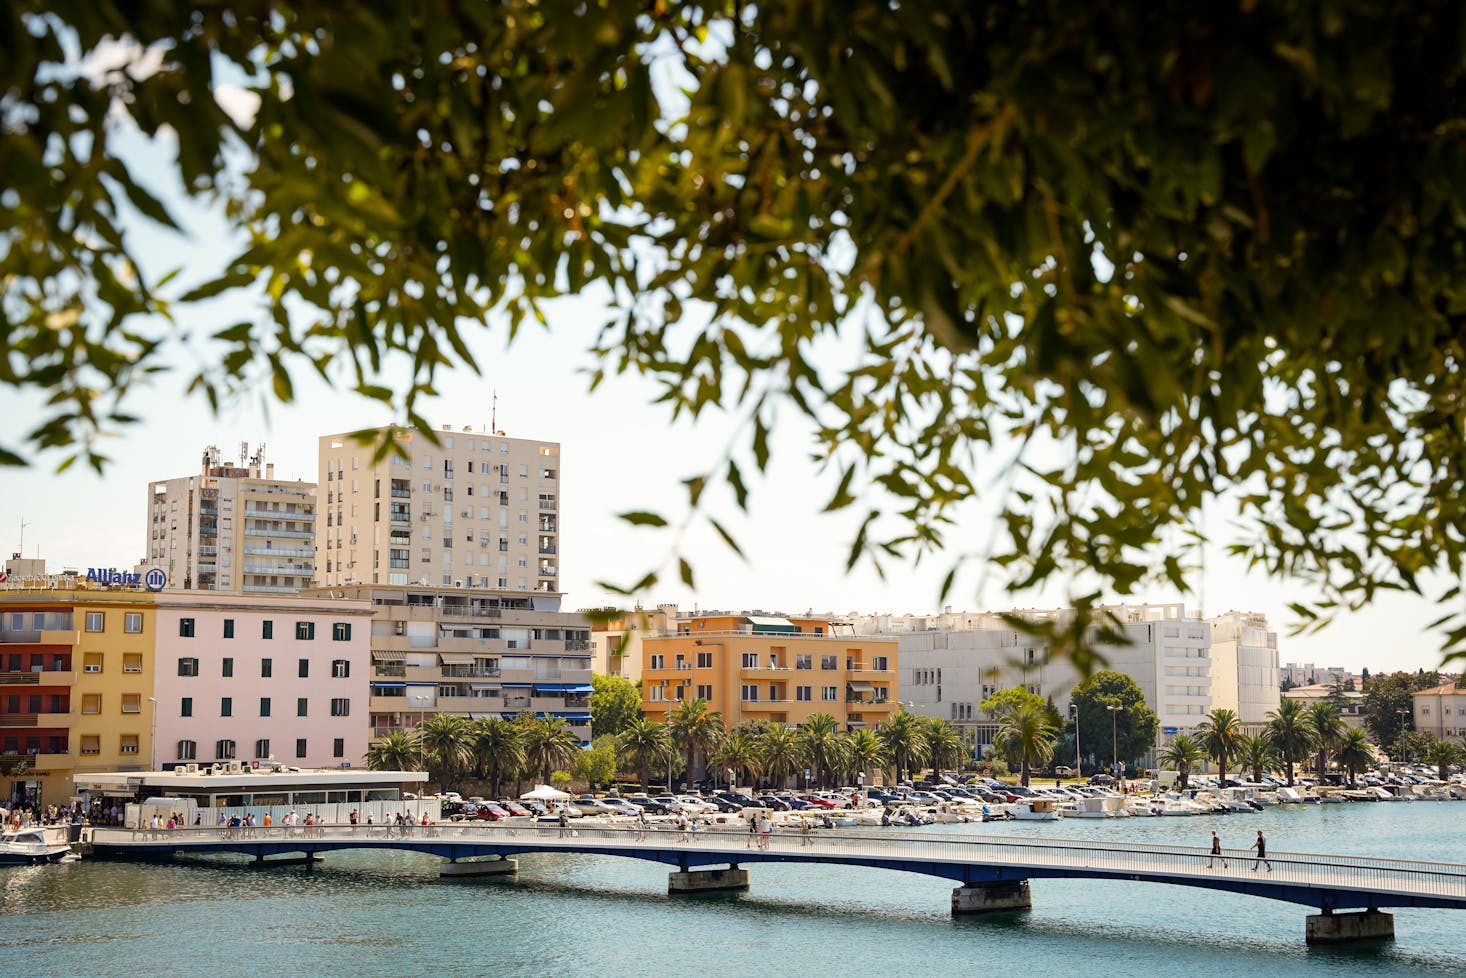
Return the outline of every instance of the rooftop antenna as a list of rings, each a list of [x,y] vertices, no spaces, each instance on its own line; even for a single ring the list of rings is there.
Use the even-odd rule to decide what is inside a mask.
[[[24,529],[31,524],[22,518],[20,521],[20,537],[18,549],[19,554],[23,554]]]
[[[496,418],[497,400],[497,393],[495,388],[492,393],[491,408],[491,420],[490,431],[494,434],[498,434]]]

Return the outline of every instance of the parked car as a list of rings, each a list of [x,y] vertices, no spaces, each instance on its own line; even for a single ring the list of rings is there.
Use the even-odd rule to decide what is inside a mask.
[[[777,796],[771,795],[765,795],[757,797],[757,804],[762,807],[768,808],[777,811],[787,811],[791,809],[789,802]]]
[[[797,797],[812,806],[827,810],[833,809],[837,807],[835,803],[826,798],[813,794],[804,794]]]
[[[571,800],[569,804],[580,810],[583,815],[598,815],[615,814],[618,810],[598,799],[587,796],[583,796]]]
[[[1074,776],[1076,772],[1073,768],[1063,765],[1059,765],[1054,768],[1055,775],[1061,777],[1070,777]]]
[[[1090,776],[1087,783],[1094,785],[1107,785],[1115,783],[1116,779],[1110,775],[1101,773]]]
[[[510,815],[520,817],[532,814],[529,810],[519,803],[508,799],[500,799],[495,803]]]
[[[649,815],[671,814],[670,810],[660,802],[643,795],[629,797],[625,800],[633,806],[644,811]]]
[[[626,800],[618,797],[607,797],[600,800],[602,804],[611,808],[618,814],[635,816],[642,810],[637,807]]]

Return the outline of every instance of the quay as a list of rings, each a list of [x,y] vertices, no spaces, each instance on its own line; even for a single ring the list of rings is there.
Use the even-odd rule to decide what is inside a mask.
[[[741,830],[678,831],[665,823],[649,829],[611,824],[562,826],[527,821],[523,823],[452,823],[426,826],[340,825],[245,827],[194,826],[169,830],[94,828],[84,830],[83,839],[97,859],[166,859],[181,855],[241,853],[262,866],[311,860],[325,852],[352,849],[410,850],[443,858],[445,876],[508,875],[517,872],[518,854],[566,852],[635,858],[670,865],[669,893],[696,893],[747,889],[751,883],[745,865],[767,862],[795,862],[854,866],[918,873],[955,881],[951,911],[958,915],[1021,911],[1031,908],[1031,878],[1078,878],[1141,881],[1235,892],[1318,909],[1306,919],[1306,940],[1313,945],[1394,938],[1393,917],[1384,908],[1466,908],[1466,865],[1271,851],[1264,865],[1245,850],[1225,850],[1228,867],[1208,866],[1212,855],[1207,848],[965,836],[866,834],[843,830],[813,835],[776,834],[764,841]]]

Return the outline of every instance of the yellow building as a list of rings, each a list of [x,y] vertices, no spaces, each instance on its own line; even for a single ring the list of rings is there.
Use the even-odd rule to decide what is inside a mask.
[[[152,750],[151,738],[155,602],[148,591],[92,589],[75,577],[60,574],[43,582],[23,581],[0,591],[0,802],[65,806],[73,796],[76,774],[115,770],[143,770]]]
[[[647,716],[660,721],[684,699],[702,698],[732,727],[744,721],[758,720],[799,725],[816,712],[831,714],[844,730],[871,727],[886,720],[897,708],[898,643],[895,637],[856,636],[849,623],[825,617],[789,617],[724,613],[676,617],[674,631],[642,637],[642,707]]]

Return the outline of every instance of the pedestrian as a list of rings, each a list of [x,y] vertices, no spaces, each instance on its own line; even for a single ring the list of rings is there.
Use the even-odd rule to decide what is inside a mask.
[[[746,848],[753,848],[757,835],[757,826],[758,820],[756,816],[750,816],[748,820],[749,828],[749,837],[746,844]]]
[[[762,849],[768,849],[773,829],[773,824],[771,818],[766,814],[760,818],[759,825],[759,847]]]
[[[349,816],[349,824],[355,827],[358,823],[359,817],[357,809],[353,809]]]
[[[809,819],[803,817],[800,821],[801,845],[806,846],[811,845],[811,839],[812,827]]]
[[[639,809],[636,819],[636,841],[645,841],[648,827],[648,820],[644,809]]]
[[[1228,868],[1227,862],[1222,852],[1219,836],[1214,828],[1211,833],[1211,843],[1210,856],[1208,864],[1208,868],[1212,868],[1215,860],[1220,858],[1222,863],[1223,868]]]
[[[1258,870],[1259,866],[1263,864],[1267,864],[1267,871],[1270,873],[1273,869],[1270,862],[1266,857],[1266,841],[1262,830],[1260,828],[1257,833],[1257,837],[1251,848],[1257,850],[1257,855],[1254,867],[1254,873]]]
[[[557,821],[559,826],[559,836],[563,838],[568,835],[568,817],[566,811],[562,808],[559,812]]]

